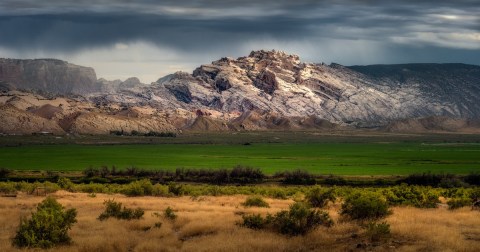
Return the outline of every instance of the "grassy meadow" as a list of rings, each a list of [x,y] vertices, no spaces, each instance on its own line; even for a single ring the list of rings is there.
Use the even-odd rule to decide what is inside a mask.
[[[10,147],[0,147],[0,167],[17,170],[81,171],[90,166],[96,167],[113,165],[121,169],[132,166],[144,169],[154,170],[158,169],[173,170],[178,167],[193,168],[230,168],[237,165],[242,165],[260,168],[264,173],[269,174],[299,168],[315,174],[356,175],[403,175],[421,172],[465,174],[476,171],[480,171],[480,143],[446,143],[396,142],[311,142],[301,143],[295,142],[273,143],[231,144],[137,144],[103,145],[67,144],[55,145],[22,145]]]
[[[480,211],[472,211],[467,207],[452,211],[443,207],[434,209],[424,209],[409,207],[392,207],[392,213],[384,220],[390,224],[391,235],[389,239],[373,242],[369,241],[365,230],[358,222],[343,220],[339,214],[341,201],[330,203],[325,209],[330,215],[335,223],[332,227],[320,227],[303,236],[292,237],[265,230],[254,230],[236,225],[241,219],[241,213],[258,213],[264,215],[286,209],[293,203],[292,199],[279,199],[265,198],[271,208],[243,207],[246,195],[186,197],[127,197],[123,195],[97,194],[94,198],[85,193],[72,193],[64,191],[59,191],[51,195],[67,208],[76,208],[78,212],[78,221],[69,233],[73,244],[55,247],[53,251],[277,251],[423,251],[480,251]],[[16,198],[0,198],[0,221],[2,225],[0,235],[0,251],[26,251],[12,246],[11,239],[15,234],[21,217],[28,217],[35,207],[44,197],[29,195],[20,193]],[[140,207],[145,210],[144,218],[137,220],[122,220],[110,219],[101,222],[97,218],[104,209],[103,202],[112,198],[130,208]],[[170,206],[178,217],[174,220],[159,218],[153,214],[163,211]],[[153,227],[157,221],[163,222],[160,228]]]

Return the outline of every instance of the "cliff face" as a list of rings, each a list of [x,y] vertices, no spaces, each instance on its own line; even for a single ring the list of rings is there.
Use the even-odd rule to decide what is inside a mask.
[[[97,80],[95,72],[92,68],[74,65],[64,61],[52,59],[20,60],[13,59],[0,59],[0,81],[17,89],[37,91],[54,94],[87,94],[92,92],[96,92],[100,90]]]

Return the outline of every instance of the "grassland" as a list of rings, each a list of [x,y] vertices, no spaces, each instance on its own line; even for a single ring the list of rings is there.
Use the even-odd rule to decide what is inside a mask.
[[[240,213],[273,213],[286,209],[293,203],[292,199],[283,200],[266,198],[271,208],[242,207],[241,203],[245,201],[245,195],[224,196],[202,196],[197,198],[183,197],[168,198],[162,197],[128,197],[120,195],[97,194],[95,198],[83,193],[73,193],[58,191],[52,195],[67,208],[76,208],[78,212],[78,221],[69,233],[73,240],[73,245],[56,247],[54,251],[355,251],[476,251],[480,251],[480,212],[471,210],[467,207],[453,211],[444,208],[430,209],[421,209],[409,207],[393,207],[393,214],[384,219],[391,225],[392,237],[386,240],[377,242],[370,242],[366,237],[365,230],[356,222],[343,220],[339,215],[341,202],[337,201],[326,208],[335,223],[333,227],[321,227],[304,236],[290,237],[267,231],[257,231],[235,225],[241,218]],[[22,216],[27,217],[44,197],[34,196],[20,193],[16,198],[0,198],[0,221],[2,225],[0,235],[0,251],[25,251],[11,247],[11,239],[14,235]],[[106,221],[100,221],[96,219],[103,210],[103,201],[112,198],[128,207],[134,208],[139,207],[145,209],[144,219],[130,221],[110,219]],[[175,221],[160,219],[151,213],[161,212],[168,207],[174,208],[178,217]],[[157,221],[163,222],[161,228],[152,228]]]
[[[81,171],[90,166],[96,167],[114,165],[119,169],[133,166],[143,169],[154,170],[158,169],[173,170],[179,167],[192,168],[230,168],[237,165],[244,165],[260,168],[267,174],[300,168],[315,174],[356,175],[403,175],[421,172],[466,174],[480,171],[480,145],[476,136],[445,136],[441,135],[427,136],[402,136],[382,135],[370,136],[364,135],[352,136],[318,135],[303,133],[256,134],[247,135],[217,135],[213,137],[192,135],[177,139],[155,139],[155,144],[145,144],[151,140],[139,138],[129,139],[134,142],[139,139],[144,141],[136,144],[128,144],[128,138],[109,138],[92,140],[88,138],[77,139],[78,142],[61,139],[59,145],[40,141],[33,144],[4,144],[0,149],[0,167],[19,170]],[[124,144],[113,144],[117,141]],[[31,138],[41,140],[46,138]]]

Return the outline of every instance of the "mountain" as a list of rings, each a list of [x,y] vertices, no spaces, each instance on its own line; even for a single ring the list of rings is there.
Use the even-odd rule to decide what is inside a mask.
[[[64,61],[52,59],[19,60],[17,59],[0,59],[0,85],[7,85],[18,89],[43,92],[57,94],[87,94],[93,92],[99,91],[99,87],[97,84],[97,80],[95,72],[93,68],[74,65]]]
[[[419,64],[352,66],[347,67],[335,63],[328,65],[301,62],[298,56],[279,51],[252,51],[247,57],[225,58],[198,67],[193,73],[177,72],[158,79],[150,85],[143,84],[135,77],[122,81],[97,80],[93,69],[76,66],[62,61],[40,60],[34,64],[29,61],[13,60],[0,60],[0,104],[8,105],[59,125],[65,132],[87,134],[107,134],[112,131],[137,132],[189,130],[199,131],[210,130],[218,131],[231,130],[298,130],[302,129],[335,130],[347,127],[374,128],[391,131],[448,131],[476,130],[480,116],[480,66],[457,64]],[[44,97],[43,93],[64,95]],[[20,90],[36,90],[44,93],[25,92]],[[0,122],[0,132],[8,132],[2,128]],[[23,132],[20,125],[18,131]]]

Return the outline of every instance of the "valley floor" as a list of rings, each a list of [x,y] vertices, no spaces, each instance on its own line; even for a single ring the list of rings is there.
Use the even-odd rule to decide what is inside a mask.
[[[451,211],[443,207],[435,209],[420,209],[408,207],[394,207],[393,214],[385,219],[391,225],[392,237],[379,242],[370,242],[366,237],[364,229],[354,222],[341,220],[339,216],[340,203],[330,204],[327,210],[336,223],[332,228],[321,227],[303,237],[289,237],[266,231],[257,231],[238,226],[235,223],[241,220],[240,213],[274,213],[287,208],[294,201],[290,200],[266,199],[271,208],[246,208],[240,204],[245,201],[246,196],[225,196],[175,197],[171,198],[159,197],[129,197],[118,195],[74,193],[59,191],[52,195],[67,208],[76,208],[78,212],[77,222],[69,233],[73,240],[73,245],[57,247],[53,251],[232,251],[402,251],[480,251],[480,211],[472,211],[469,207]],[[15,234],[21,217],[29,217],[35,207],[44,197],[21,194],[14,198],[0,197],[0,251],[20,251],[11,245],[11,239]],[[145,209],[144,219],[127,221],[109,219],[103,222],[96,219],[104,209],[103,202],[112,198],[128,207]],[[156,217],[153,213],[162,213],[168,207],[174,208],[178,217],[175,221]],[[160,228],[153,227],[158,220],[163,223]]]

